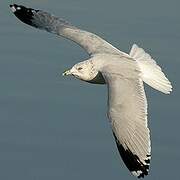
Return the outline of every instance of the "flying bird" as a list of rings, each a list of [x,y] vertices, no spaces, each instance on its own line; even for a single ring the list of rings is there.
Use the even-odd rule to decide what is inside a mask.
[[[147,101],[143,84],[144,82],[155,89],[168,95],[172,90],[172,86],[170,82],[152,57],[141,48],[135,44],[133,45],[129,54],[123,52],[118,49],[97,35],[87,31],[82,30],[72,25],[68,22],[51,14],[41,10],[37,10],[20,5],[14,4],[9,6],[10,7],[15,16],[23,22],[29,25],[55,34],[71,40],[78,44],[88,52],[90,58],[76,64],[71,68],[63,73],[63,75],[72,75],[79,79],[90,83],[107,85],[108,93],[108,110],[107,114],[111,124],[113,133],[118,150],[126,166],[133,175],[139,178],[148,175],[151,156],[151,150],[150,133],[147,121]]]

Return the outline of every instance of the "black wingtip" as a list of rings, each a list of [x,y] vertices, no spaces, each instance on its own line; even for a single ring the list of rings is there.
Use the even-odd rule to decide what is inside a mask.
[[[142,162],[141,161],[138,156],[134,154],[128,149],[124,149],[124,147],[119,142],[115,134],[113,132],[113,134],[115,138],[118,149],[121,156],[124,162],[131,173],[139,178],[143,178],[148,175],[149,169],[150,159],[150,155],[147,155],[147,159],[145,160],[145,164]]]
[[[15,9],[16,5],[17,4],[10,4],[9,6],[13,13],[16,11],[16,7]]]
[[[14,6],[16,6],[16,4],[10,4],[9,7],[12,8]]]
[[[11,4],[10,7],[15,16],[23,22],[29,25],[32,25],[32,21],[33,19],[34,13],[36,13],[40,10],[35,10],[31,8],[27,8],[24,6],[15,4]]]
[[[20,5],[14,4],[10,4],[9,6],[11,9],[13,13],[14,13],[19,10],[21,10],[21,8],[25,8],[25,7]]]

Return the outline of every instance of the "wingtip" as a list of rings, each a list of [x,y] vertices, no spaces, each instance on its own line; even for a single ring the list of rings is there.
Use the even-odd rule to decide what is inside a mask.
[[[14,4],[10,4],[9,6],[12,11],[17,18],[23,22],[29,25],[32,25],[32,21],[34,14],[35,13],[36,13],[40,10],[36,10],[29,8],[25,7],[25,6]]]
[[[20,10],[24,7],[25,9],[25,7],[20,5],[14,4],[10,4],[9,6],[13,13],[14,13],[19,10]]]
[[[13,13],[16,11],[15,4],[10,4],[9,6]]]
[[[11,8],[17,4],[10,4],[9,7]]]

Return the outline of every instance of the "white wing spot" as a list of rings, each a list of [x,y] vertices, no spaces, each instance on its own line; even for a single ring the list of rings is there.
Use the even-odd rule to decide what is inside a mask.
[[[17,10],[21,10],[21,6],[20,8],[18,5]]]
[[[17,10],[16,9],[13,5],[11,8],[11,9],[13,13]]]

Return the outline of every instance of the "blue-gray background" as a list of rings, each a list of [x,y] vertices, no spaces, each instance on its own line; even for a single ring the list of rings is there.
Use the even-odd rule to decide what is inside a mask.
[[[113,179],[135,179],[127,170],[118,154],[106,115],[106,87],[92,85],[70,78],[61,76],[62,72],[77,62],[86,59],[87,55],[78,45],[66,40],[30,27],[17,20],[7,6],[13,1],[1,0],[0,11],[0,128],[0,179],[5,180],[56,180],[63,179],[68,180],[72,179],[83,180],[102,179],[106,180]],[[160,64],[174,85],[174,91],[170,96],[164,95],[146,86],[146,90],[149,103],[149,121],[152,137],[152,159],[150,175],[145,179],[166,180],[173,178],[175,180],[180,180],[179,169],[180,163],[179,120],[179,95],[180,60],[179,56],[180,26],[179,0],[152,0],[148,1],[140,0],[113,0],[109,1],[99,0],[18,0],[15,2],[31,7],[43,9],[65,18],[77,26],[96,33],[103,37],[122,50],[128,52],[134,42],[146,49]]]

